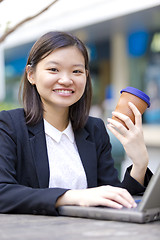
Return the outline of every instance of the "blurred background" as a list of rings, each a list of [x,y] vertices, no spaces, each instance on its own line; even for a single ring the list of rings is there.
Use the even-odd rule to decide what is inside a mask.
[[[107,117],[111,117],[111,112],[113,111],[120,96],[120,90],[128,86],[135,87],[143,91],[151,97],[151,107],[147,109],[143,116],[143,125],[145,141],[149,152],[150,160],[150,168],[154,172],[160,160],[160,0],[136,0],[132,1],[122,0],[58,0],[44,12],[35,18],[27,21],[1,41],[0,46],[0,110],[9,109],[19,107],[18,98],[18,93],[19,85],[25,66],[29,52],[34,42],[43,34],[49,31],[59,30],[60,31],[68,31],[79,37],[86,45],[89,53],[90,61],[90,66],[93,88],[93,99],[90,115],[100,117],[106,122]],[[48,0],[0,0],[0,38],[8,30],[26,18],[34,15],[41,11],[54,1]],[[124,170],[130,161],[125,155],[121,144],[109,132],[113,148],[113,155],[115,159],[115,164],[119,172],[120,176],[123,176]]]

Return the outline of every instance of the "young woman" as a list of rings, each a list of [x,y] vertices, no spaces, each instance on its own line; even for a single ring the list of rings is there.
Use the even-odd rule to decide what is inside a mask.
[[[0,213],[16,213],[58,215],[57,207],[63,205],[70,205],[93,206],[99,205],[120,208],[124,206],[129,208],[137,206],[130,194],[136,194],[143,193],[152,175],[147,167],[148,163],[148,156],[143,137],[141,115],[135,106],[131,102],[129,105],[135,115],[136,122],[135,126],[128,117],[122,114],[114,112],[113,114],[125,122],[128,129],[118,122],[112,119],[108,119],[108,127],[113,134],[118,138],[123,145],[126,152],[133,162],[133,165],[128,168],[121,184],[118,177],[111,154],[111,146],[108,134],[102,120],[88,116],[91,102],[91,82],[88,61],[88,57],[86,49],[84,45],[78,38],[67,33],[59,32],[49,32],[40,38],[32,47],[27,63],[21,86],[24,108],[0,112]]]

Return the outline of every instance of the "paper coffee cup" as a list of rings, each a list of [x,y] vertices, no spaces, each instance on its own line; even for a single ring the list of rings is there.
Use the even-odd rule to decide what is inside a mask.
[[[135,125],[135,117],[132,111],[128,105],[128,102],[131,102],[137,107],[141,114],[143,114],[144,113],[146,109],[150,107],[150,100],[149,96],[145,94],[145,93],[140,90],[133,87],[128,86],[120,91],[121,95],[118,102],[116,107],[115,112],[119,112],[124,114],[128,116],[132,121]],[[125,123],[117,117],[113,116],[112,119],[114,119],[120,122],[126,127]]]

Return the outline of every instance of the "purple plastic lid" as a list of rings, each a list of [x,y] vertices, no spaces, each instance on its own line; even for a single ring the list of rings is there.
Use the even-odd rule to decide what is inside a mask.
[[[125,87],[127,88],[121,90],[120,93],[125,92],[126,92],[130,93],[140,98],[145,101],[148,105],[148,109],[150,106],[150,100],[149,96],[145,94],[145,93],[138,89],[133,87],[127,86],[129,87]]]

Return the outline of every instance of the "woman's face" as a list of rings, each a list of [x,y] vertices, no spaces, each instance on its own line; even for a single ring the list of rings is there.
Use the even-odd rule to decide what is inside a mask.
[[[67,108],[79,100],[83,94],[85,89],[86,82],[87,76],[87,72],[85,68],[85,62],[84,58],[82,54],[75,46],[70,46],[72,47],[68,47],[57,49],[50,54],[38,63],[35,71],[27,71],[28,80],[34,84],[35,84],[44,106],[44,110],[50,109],[50,107],[55,108]]]

